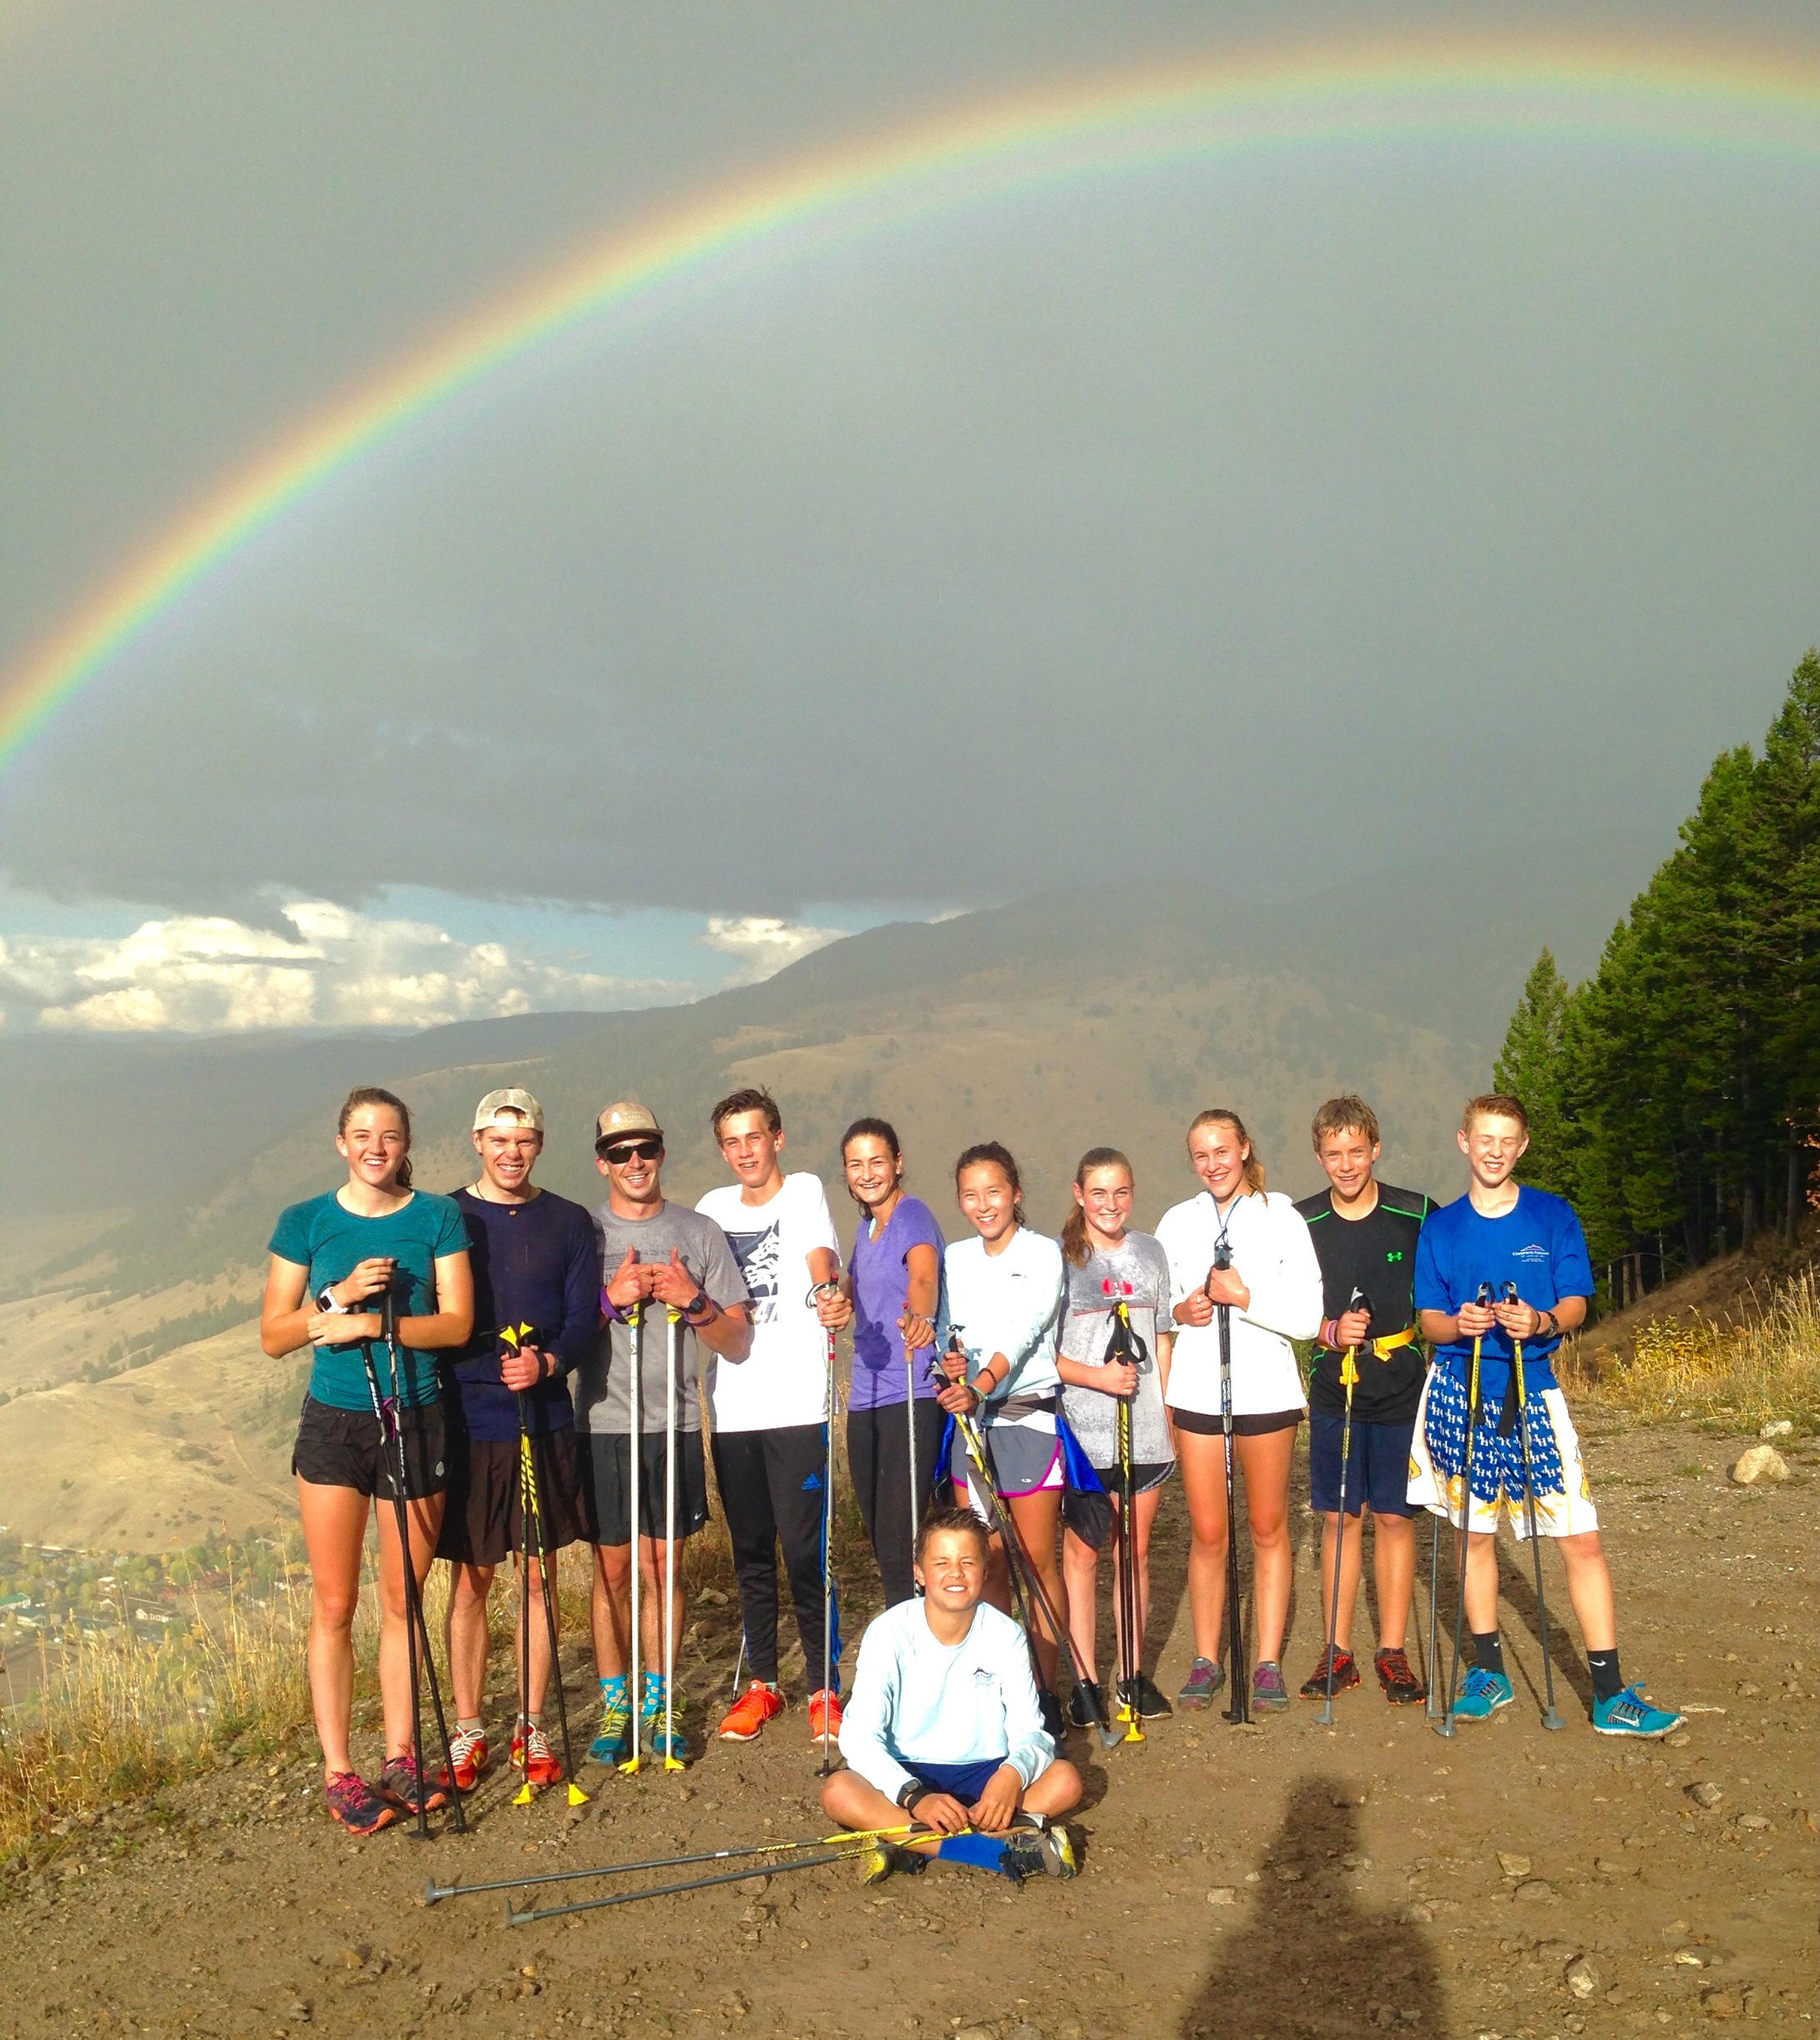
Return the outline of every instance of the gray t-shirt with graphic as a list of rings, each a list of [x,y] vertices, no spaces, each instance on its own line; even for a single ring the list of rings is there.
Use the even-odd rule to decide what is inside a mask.
[[[1133,1463],[1156,1466],[1173,1459],[1155,1355],[1159,1326],[1165,1336],[1173,1329],[1170,1311],[1170,1281],[1166,1255],[1152,1235],[1129,1231],[1119,1250],[1110,1255],[1095,1250],[1082,1266],[1067,1265],[1067,1305],[1059,1348],[1062,1356],[1089,1365],[1103,1365],[1112,1331],[1115,1292],[1125,1301],[1131,1331],[1145,1348],[1131,1416]],[[1064,1414],[1091,1463],[1102,1472],[1116,1464],[1116,1399],[1106,1394],[1069,1384],[1064,1386]]]
[[[610,1283],[629,1248],[635,1249],[640,1263],[666,1262],[674,1248],[698,1286],[724,1309],[746,1305],[749,1295],[725,1235],[712,1220],[666,1199],[650,1219],[631,1221],[619,1218],[605,1203],[590,1213],[603,1255],[603,1281]],[[592,1351],[578,1371],[575,1395],[577,1426],[583,1432],[623,1436],[630,1427],[629,1395],[631,1326],[609,1320],[597,1336]],[[642,1306],[640,1332],[640,1429],[648,1434],[665,1430],[666,1346],[670,1332],[665,1305],[652,1299]],[[697,1432],[702,1427],[697,1389],[697,1341],[695,1332],[680,1320],[676,1325],[676,1424],[682,1432]]]

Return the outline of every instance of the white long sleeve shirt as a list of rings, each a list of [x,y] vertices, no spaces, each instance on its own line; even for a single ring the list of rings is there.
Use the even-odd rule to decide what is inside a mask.
[[[1248,1192],[1229,1205],[1224,1227],[1233,1266],[1250,1292],[1249,1306],[1230,1313],[1233,1412],[1236,1416],[1270,1414],[1307,1407],[1291,1340],[1312,1338],[1319,1329],[1323,1299],[1321,1271],[1307,1225],[1287,1195]],[[1165,1212],[1155,1234],[1170,1261],[1172,1310],[1206,1281],[1222,1227],[1213,1196],[1205,1191]],[[1166,1401],[1173,1409],[1217,1416],[1221,1411],[1217,1315],[1205,1328],[1176,1323]]]
[[[839,1740],[842,1755],[852,1770],[893,1800],[922,1763],[959,1765],[992,1760],[1011,1763],[1027,1786],[1054,1760],[1054,1745],[1044,1728],[1024,1633],[1010,1618],[983,1602],[975,1608],[970,1630],[958,1645],[945,1646],[931,1632],[921,1598],[898,1603],[873,1620],[864,1633]]]
[[[989,1256],[980,1237],[951,1244],[945,1250],[944,1268],[948,1320],[981,1366],[1001,1352],[1009,1363],[1009,1371],[992,1401],[996,1405],[1013,1396],[1054,1389],[1059,1382],[1054,1356],[1066,1295],[1064,1261],[1057,1241],[1019,1226],[1000,1254]]]

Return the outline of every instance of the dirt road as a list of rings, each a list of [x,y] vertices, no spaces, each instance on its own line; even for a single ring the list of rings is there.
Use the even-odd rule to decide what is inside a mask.
[[[1670,1745],[1628,1748],[1592,1735],[1578,1646],[1555,1653],[1565,1732],[1541,1729],[1532,1595],[1507,1554],[1504,1633],[1519,1704],[1448,1743],[1369,1689],[1344,1696],[1331,1733],[1307,1704],[1249,1732],[1209,1714],[1158,1723],[1143,1747],[1075,1755],[1089,1776],[1082,1876],[1024,1887],[946,1866],[866,1894],[836,1868],[513,1930],[498,1896],[420,1904],[425,1877],[468,1881],[819,1830],[812,1755],[799,1707],[745,1749],[713,1743],[685,1778],[584,1776],[594,1803],[572,1818],[556,1794],[520,1810],[498,1776],[478,1795],[471,1836],[420,1847],[397,1832],[351,1844],[321,1814],[312,1750],[243,1763],[78,1831],[0,1913],[0,2034],[428,2035],[948,2035],[977,2027],[1001,2037],[1355,2035],[1366,2029],[1534,2040],[1565,2034],[1695,2033],[1732,2018],[1811,2032],[1817,2004],[1816,1452],[1803,1447],[1791,1487],[1766,1494],[1730,1489],[1723,1474],[1742,1442],[1675,1429],[1626,1430],[1589,1412],[1584,1436],[1619,1587],[1625,1666],[1670,1701],[1701,1709]],[[1156,1562],[1163,1686],[1174,1689],[1188,1658],[1178,1502],[1165,1508]],[[700,1634],[696,1719],[725,1693],[732,1654],[725,1613],[714,1611]],[[1293,1684],[1318,1653],[1319,1604],[1304,1556],[1287,1667]]]

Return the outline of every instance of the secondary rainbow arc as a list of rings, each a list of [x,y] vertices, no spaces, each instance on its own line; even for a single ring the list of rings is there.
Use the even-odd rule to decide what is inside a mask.
[[[723,265],[730,282],[759,268],[955,206],[987,202],[1020,189],[1191,157],[1367,142],[1570,139],[1631,146],[1721,150],[1820,164],[1820,68],[1792,57],[1555,40],[1550,42],[1326,43],[1018,98],[787,166],[627,229],[452,326],[281,439],[216,486],[99,589],[0,685],[0,770],[139,634],[311,491],[497,372],[606,312]]]

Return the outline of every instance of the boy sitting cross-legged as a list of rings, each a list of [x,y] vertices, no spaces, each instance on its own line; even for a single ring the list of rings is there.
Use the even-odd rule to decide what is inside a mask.
[[[822,1804],[832,1821],[866,1834],[914,1825],[929,1833],[878,1851],[877,1875],[892,1869],[921,1870],[927,1853],[1001,1871],[1018,1880],[1039,1871],[1071,1877],[1076,1866],[1070,1837],[1053,1822],[1079,1803],[1082,1783],[1044,1728],[1024,1634],[1009,1617],[983,1602],[988,1551],[985,1527],[969,1508],[943,1507],[924,1515],[917,1543],[915,1575],[924,1597],[900,1603],[875,1619],[864,1634],[839,1742],[848,1768],[827,1779]]]

